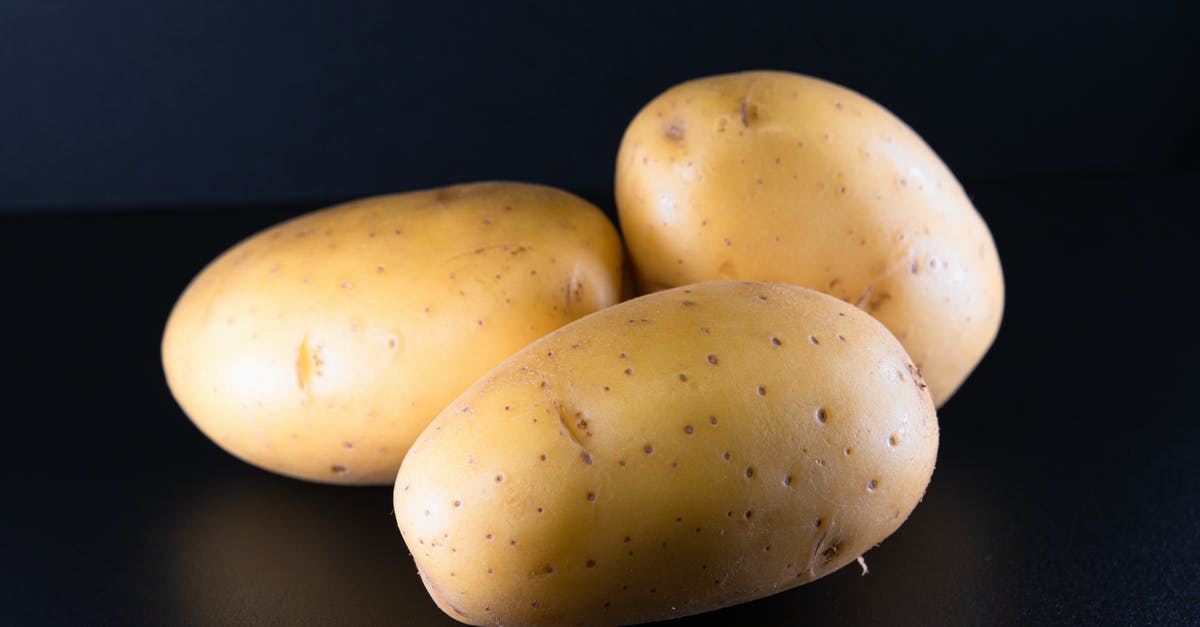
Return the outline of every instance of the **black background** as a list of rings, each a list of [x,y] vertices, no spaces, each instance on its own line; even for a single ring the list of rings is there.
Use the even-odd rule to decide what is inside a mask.
[[[196,432],[172,400],[161,375],[157,345],[170,307],[188,280],[211,258],[242,237],[286,217],[345,198],[480,179],[530,180],[565,187],[612,211],[612,167],[622,128],[643,103],[675,82],[717,72],[766,67],[814,74],[854,87],[893,110],[924,136],[959,176],[994,233],[1005,269],[1009,298],[1000,337],[980,368],[939,414],[942,436],[938,467],[925,500],[898,533],[867,555],[869,576],[851,567],[806,587],[678,624],[1196,624],[1200,622],[1200,444],[1193,215],[1200,206],[1196,82],[1197,10],[1184,2],[935,4],[918,8],[899,3],[471,4],[9,0],[0,5],[0,220],[4,334],[0,344],[6,485],[0,526],[0,624],[408,624],[452,624],[425,596],[395,525],[388,488],[334,488],[279,478],[236,461]]]
[[[640,106],[672,84],[708,74],[749,69],[781,69],[813,74],[849,86],[883,103],[917,130],[964,180],[1157,170],[1197,161],[1197,48],[1200,42],[1200,7],[1185,1],[1095,2],[882,2],[515,2],[280,1],[6,0],[0,6],[0,209],[172,207],[332,201],[359,195],[494,178],[548,183],[583,192],[607,192],[619,137]]]

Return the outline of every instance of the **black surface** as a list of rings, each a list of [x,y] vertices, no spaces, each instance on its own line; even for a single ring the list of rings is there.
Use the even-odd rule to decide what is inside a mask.
[[[758,602],[679,621],[679,625],[765,624],[923,625],[1200,624],[1200,443],[1194,298],[1195,237],[1179,220],[1200,207],[1198,172],[1176,171],[1150,176],[1028,180],[966,185],[994,231],[1006,270],[1008,305],[1000,337],[982,365],[940,414],[942,437],[938,466],[926,498],[899,532],[865,556],[872,572],[863,578],[853,565],[820,581]],[[4,582],[0,589],[0,624],[225,625],[454,625],[427,598],[394,523],[389,488],[335,488],[272,476],[233,459],[204,438],[173,403],[160,371],[158,343],[169,308],[188,280],[215,254],[257,229],[310,206],[239,211],[184,210],[0,217],[0,268],[4,268],[4,340],[5,513],[0,519]],[[611,208],[611,193],[597,189],[590,197]]]
[[[257,202],[310,202],[483,179],[527,180],[586,190],[609,177],[621,132],[640,106],[672,84],[704,75],[749,69],[779,69],[812,74],[840,82],[883,103],[925,136],[956,173],[970,178],[1148,170],[1183,161],[1195,164],[1200,131],[1196,82],[1200,3],[1183,0],[1104,2],[1085,0],[888,1],[602,2],[440,0],[436,2],[293,0],[5,0],[0,3],[0,210],[110,208]]]

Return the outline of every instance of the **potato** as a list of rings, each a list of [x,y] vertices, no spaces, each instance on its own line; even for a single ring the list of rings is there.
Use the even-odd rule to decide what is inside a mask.
[[[817,579],[851,562],[892,533],[914,509],[931,477],[938,443],[937,419],[931,398],[904,349],[884,327],[862,311],[829,296],[797,286],[761,283],[713,282],[654,293],[602,310],[542,338],[501,364],[454,401],[423,433],[401,466],[394,492],[397,522],[430,594],[448,615],[471,624],[620,624],[684,616],[761,597]]]
[[[162,342],[162,360],[170,388],[183,409],[206,435],[234,455],[268,470],[308,480],[349,484],[391,484],[411,442],[443,408],[477,378],[529,342],[583,315],[618,302],[621,292],[622,249],[614,227],[598,209],[580,198],[549,187],[514,183],[483,183],[367,199],[318,211],[275,226],[233,247],[200,273],[182,295],[169,318]]]
[[[1003,309],[1004,287],[998,255],[989,230],[948,168],[919,136],[884,108],[851,90],[813,78],[781,72],[752,72],[699,79],[674,87],[650,102],[629,125],[620,148],[616,173],[616,193],[620,222],[642,292],[708,280],[735,279],[787,282],[819,290],[856,305],[875,316],[899,338],[923,374],[939,407],[951,396],[980,361],[997,334]]]

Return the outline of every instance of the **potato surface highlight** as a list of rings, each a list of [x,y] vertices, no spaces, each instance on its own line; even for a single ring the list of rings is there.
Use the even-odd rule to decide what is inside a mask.
[[[328,483],[391,484],[407,449],[424,427],[452,400],[481,375],[531,341],[581,316],[619,301],[623,250],[613,225],[595,206],[554,188],[518,183],[482,183],[365,199],[314,212],[267,229],[231,248],[202,271],[182,294],[167,323],[162,344],[163,365],[172,393],[195,424],[221,447],[248,462],[285,475]]]
[[[394,493],[397,522],[431,596],[450,616],[469,624],[628,624],[693,614],[762,597],[817,579],[851,562],[896,530],[920,500],[933,472],[938,442],[937,414],[918,372],[897,340],[871,316],[837,299],[794,285],[714,281],[655,293],[602,310],[542,338],[501,364],[454,401],[419,438],[400,469]]]
[[[619,150],[615,188],[621,226],[642,293],[707,280],[732,279],[785,282],[813,288],[855,304],[883,322],[901,341],[926,378],[937,406],[943,405],[980,361],[999,331],[1005,291],[1000,263],[991,233],[949,169],[916,133],[880,105],[846,88],[806,76],[780,72],[749,72],[698,79],[673,87],[649,103],[629,125]]]

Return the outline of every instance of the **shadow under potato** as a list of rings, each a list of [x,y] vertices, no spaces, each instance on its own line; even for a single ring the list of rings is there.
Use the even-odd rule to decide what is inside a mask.
[[[389,488],[350,488],[311,484],[248,470],[219,477],[218,482],[181,501],[176,517],[168,523],[171,548],[162,583],[176,625],[457,625],[431,601],[395,525]],[[803,615],[805,622],[843,624],[915,624],[930,619],[973,622],[987,617],[999,604],[996,584],[1010,575],[1006,557],[992,553],[995,536],[1006,534],[987,495],[966,476],[955,478],[951,472],[936,472],[926,498],[905,525],[879,547],[864,555],[871,572],[865,578],[855,563],[816,582],[757,601],[669,622],[680,625],[721,625],[740,620],[765,625],[792,625]],[[972,606],[982,614],[943,616],[949,605],[925,593],[933,587],[976,599]]]
[[[197,494],[174,521],[173,546],[165,584],[177,614],[173,622],[192,625],[376,625],[457,625],[434,605],[420,581],[391,513],[391,488],[351,488],[316,485],[254,472],[241,473]]]

